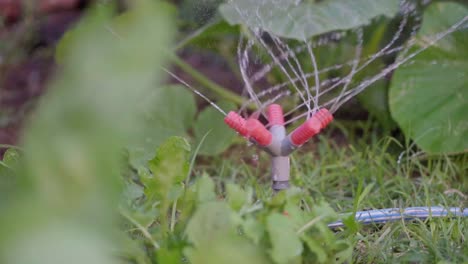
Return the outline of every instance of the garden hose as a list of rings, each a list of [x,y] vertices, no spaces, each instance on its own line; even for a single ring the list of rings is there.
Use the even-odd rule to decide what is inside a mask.
[[[449,208],[441,207],[409,207],[407,208],[391,208],[379,209],[364,211],[359,211],[355,213],[355,220],[362,224],[384,224],[384,223],[402,220],[405,221],[418,219],[423,220],[429,218],[452,217],[468,217],[468,208],[447,207]],[[344,227],[345,225],[342,220],[341,220],[328,224],[328,227],[335,228]],[[349,213],[341,215],[341,218],[351,215]]]

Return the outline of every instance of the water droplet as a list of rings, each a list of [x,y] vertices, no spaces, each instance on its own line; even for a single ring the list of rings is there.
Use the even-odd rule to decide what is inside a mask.
[[[259,156],[257,154],[253,154],[252,157],[252,161],[254,161],[255,162],[259,160]]]

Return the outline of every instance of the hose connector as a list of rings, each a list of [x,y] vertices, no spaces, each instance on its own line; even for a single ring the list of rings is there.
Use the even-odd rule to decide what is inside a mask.
[[[246,125],[246,120],[238,114],[236,112],[230,111],[226,117],[224,118],[224,122],[230,127],[241,135],[245,137],[248,137],[248,131]]]
[[[332,115],[326,108],[322,108],[314,115],[300,126],[293,131],[290,136],[291,143],[297,146],[301,146],[309,140],[315,135],[317,134],[329,124],[333,119]]]
[[[254,140],[258,145],[263,146],[267,146],[271,144],[272,140],[272,135],[259,120],[253,118],[249,118],[251,119],[248,119],[245,126],[247,129],[247,133],[250,138]]]

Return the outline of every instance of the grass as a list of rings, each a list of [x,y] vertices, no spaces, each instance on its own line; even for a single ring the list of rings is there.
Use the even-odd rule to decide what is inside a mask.
[[[466,177],[468,170],[468,155],[448,156],[427,156],[415,155],[416,149],[410,144],[402,145],[394,138],[380,134],[373,121],[357,122],[354,128],[347,129],[339,124],[308,144],[306,148],[295,153],[292,157],[292,183],[306,191],[306,195],[313,198],[304,201],[326,201],[338,212],[349,212],[392,207],[432,206],[467,207],[468,182]],[[447,261],[445,263],[466,263],[468,259],[468,218],[440,219],[402,221],[377,225],[360,226],[338,230],[336,235],[349,240],[354,245],[353,262],[367,263],[409,262],[420,263]],[[195,169],[197,176],[206,171],[213,177],[221,193],[226,182],[235,182],[245,186],[254,186],[258,197],[272,196],[268,169],[269,163],[268,156],[254,147],[242,145],[233,148],[225,156],[217,158],[206,165],[199,161]]]

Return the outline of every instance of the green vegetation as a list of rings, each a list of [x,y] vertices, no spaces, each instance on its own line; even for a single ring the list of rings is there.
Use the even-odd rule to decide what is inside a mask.
[[[442,134],[450,143],[447,148],[404,137],[397,132],[392,137],[379,121],[337,120],[322,134],[292,156],[292,188],[274,195],[271,191],[267,155],[245,144],[232,144],[237,137],[222,124],[222,116],[209,106],[198,111],[195,97],[183,87],[166,85],[162,74],[170,59],[180,66],[183,62],[173,58],[171,47],[175,30],[172,6],[156,1],[137,1],[123,13],[110,4],[100,4],[91,9],[75,28],[65,35],[58,49],[57,58],[62,67],[28,123],[20,147],[9,147],[0,165],[0,263],[30,264],[81,263],[194,263],[390,263],[468,263],[468,218],[456,217],[394,222],[364,226],[357,223],[352,215],[355,211],[392,207],[429,206],[466,207],[468,188],[468,155],[463,147],[457,155],[444,155],[465,142],[466,127],[457,135]],[[199,33],[181,41],[177,47],[202,45],[203,41],[220,39],[232,34],[233,29],[223,22],[212,22]],[[431,56],[446,54],[450,64],[459,35],[419,57],[415,64],[423,64]],[[391,99],[392,113],[406,136],[417,137],[401,116],[401,112],[411,112],[410,118],[421,118],[420,112],[410,110],[407,105],[400,111],[397,100]],[[421,76],[433,75],[437,85],[448,84],[450,90],[462,89],[465,79],[452,88],[452,79],[445,82],[439,74],[451,74],[431,70],[436,64],[422,70]],[[223,109],[230,110],[239,103],[229,99],[233,92],[216,93],[216,88],[210,90]],[[393,93],[411,72],[411,66],[399,69],[391,88]],[[214,49],[226,57],[235,45],[227,40]],[[212,87],[212,83],[188,66],[194,80]],[[333,230],[326,225],[342,217],[346,227]],[[463,120],[458,102],[455,117]],[[425,119],[432,126],[442,118]],[[334,47],[346,54],[348,45]],[[363,48],[371,54],[377,45]],[[415,85],[419,97],[427,95]],[[423,24],[422,35],[431,26]],[[415,131],[425,130],[425,122]],[[464,12],[459,6],[448,7]]]

